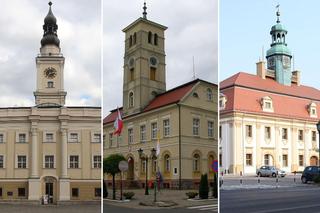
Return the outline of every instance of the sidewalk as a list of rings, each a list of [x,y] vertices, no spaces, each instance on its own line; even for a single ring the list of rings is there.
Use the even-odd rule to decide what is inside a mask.
[[[109,194],[108,198],[103,201],[109,205],[114,205],[124,207],[142,209],[168,208],[187,207],[199,205],[208,205],[212,204],[217,203],[217,199],[201,200],[192,201],[188,199],[185,193],[195,190],[162,190],[157,193],[157,201],[169,202],[173,202],[177,204],[177,205],[170,207],[159,207],[147,206],[143,206],[138,203],[142,202],[149,203],[153,202],[154,196],[154,190],[149,188],[149,195],[144,195],[145,191],[144,189],[124,190],[125,191],[131,191],[135,193],[135,195],[131,201],[127,201],[119,202],[112,201],[112,189],[108,189]],[[121,191],[117,190],[117,201],[119,201],[120,197],[120,192]],[[212,195],[211,190],[208,195]],[[209,198],[213,198],[211,197],[209,196]]]

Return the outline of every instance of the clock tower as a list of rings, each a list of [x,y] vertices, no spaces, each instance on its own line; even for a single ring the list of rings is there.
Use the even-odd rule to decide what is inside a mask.
[[[291,65],[291,61],[292,55],[290,50],[288,49],[286,41],[287,30],[285,28],[280,22],[280,16],[279,5],[277,5],[278,10],[276,14],[277,16],[277,23],[272,27],[270,32],[272,39],[271,48],[267,52],[266,59],[267,57],[267,65],[269,72],[274,73],[275,78],[278,83],[283,84],[289,86],[291,85],[292,78]]]
[[[165,55],[165,43],[164,32],[167,28],[167,27],[151,21],[147,19],[146,4],[144,2],[143,12],[143,16],[135,21],[122,30],[125,34],[125,45],[124,64],[123,68],[124,72],[123,87],[123,112],[124,116],[141,112],[150,102],[155,96],[166,91]]]
[[[60,45],[60,41],[58,37],[57,32],[58,27],[56,17],[53,15],[51,7],[52,3],[49,1],[49,11],[47,15],[44,20],[43,28],[44,32],[41,42],[40,54],[36,57],[37,77],[37,87],[34,93],[35,98],[35,102],[37,106],[63,106],[65,103],[66,92],[64,90],[64,80],[63,76],[64,66],[65,59],[61,53]]]

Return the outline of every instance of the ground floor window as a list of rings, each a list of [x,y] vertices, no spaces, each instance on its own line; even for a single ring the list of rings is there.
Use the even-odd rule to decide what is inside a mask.
[[[24,197],[26,194],[25,188],[18,188],[18,196],[20,197]]]
[[[101,188],[95,188],[95,197],[101,197]]]
[[[246,166],[252,166],[252,154],[246,154]]]
[[[286,154],[284,155],[282,155],[282,163],[283,167],[288,167],[288,155]]]
[[[304,156],[303,155],[299,155],[299,166],[303,166],[304,164]]]
[[[72,197],[79,197],[79,188],[72,188]]]

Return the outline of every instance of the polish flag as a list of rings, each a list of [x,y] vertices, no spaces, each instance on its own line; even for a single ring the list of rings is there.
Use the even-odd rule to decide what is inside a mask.
[[[123,122],[121,116],[121,114],[119,108],[117,110],[117,117],[114,123],[114,127],[115,131],[112,133],[115,135],[120,135],[123,127]]]

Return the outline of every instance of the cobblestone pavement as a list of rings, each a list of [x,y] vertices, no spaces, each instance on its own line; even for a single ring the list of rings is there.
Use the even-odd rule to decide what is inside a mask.
[[[39,205],[21,204],[15,203],[10,204],[0,203],[0,213],[100,213],[101,211],[101,205],[99,204],[80,204],[64,205],[53,205],[45,206]]]
[[[177,205],[169,208],[178,208],[185,207],[200,206],[211,205],[217,203],[217,199],[202,200],[192,201],[187,199],[186,192],[194,191],[196,190],[161,190],[157,195],[157,201],[172,201],[176,203],[177,203]],[[135,190],[123,190],[126,191],[131,191],[135,193],[135,195],[131,201],[129,202],[117,202],[110,200],[108,200],[112,198],[112,192],[109,188],[109,199],[104,199],[104,204],[115,206],[119,206],[123,207],[141,209],[154,209],[157,207],[146,206],[142,206],[138,204],[142,201],[145,202],[152,202],[154,198],[154,191],[153,189],[149,190],[149,195],[144,195],[144,191],[143,189]],[[119,191],[117,194],[117,198],[119,201]],[[108,213],[107,208],[103,210],[105,211],[104,212]],[[212,195],[212,193],[210,190],[209,194]],[[169,207],[164,207],[167,208]]]
[[[294,174],[289,174],[283,178],[279,177],[277,183],[277,178],[271,177],[260,177],[260,183],[258,182],[259,178],[258,177],[254,175],[248,176],[233,176],[229,175],[223,177],[223,183],[221,187],[220,185],[220,190],[226,190],[247,189],[264,189],[281,188],[302,187],[312,187],[312,184],[302,184],[300,178],[301,178],[301,174],[293,175]],[[242,184],[241,182],[242,179]]]

